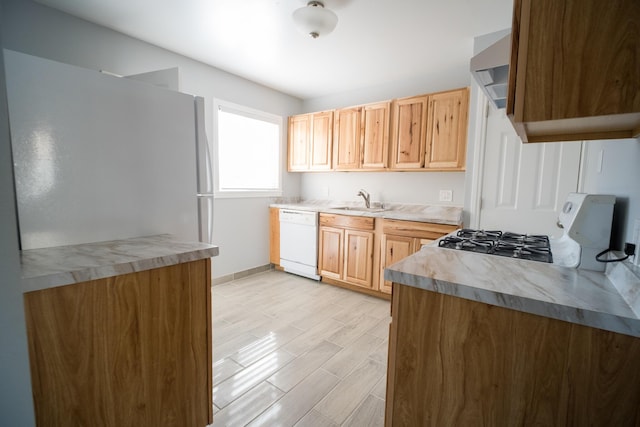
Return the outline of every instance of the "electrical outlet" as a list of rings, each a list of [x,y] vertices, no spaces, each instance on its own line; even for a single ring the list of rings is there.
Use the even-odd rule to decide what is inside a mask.
[[[453,200],[452,195],[452,190],[440,190],[439,195],[439,201],[446,202],[450,202]]]

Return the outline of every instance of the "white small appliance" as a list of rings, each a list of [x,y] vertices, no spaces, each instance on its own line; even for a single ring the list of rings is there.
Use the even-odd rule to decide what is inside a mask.
[[[559,214],[558,225],[565,231],[559,239],[550,239],[551,249],[553,256],[554,264],[563,266],[603,272],[606,264],[596,260],[596,255],[609,248],[611,233],[615,196],[609,195],[578,193],[570,193]]]

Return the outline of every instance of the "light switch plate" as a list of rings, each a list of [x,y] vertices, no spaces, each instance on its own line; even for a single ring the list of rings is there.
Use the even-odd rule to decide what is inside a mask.
[[[440,190],[439,195],[439,201],[446,202],[451,202],[452,200],[452,190]]]

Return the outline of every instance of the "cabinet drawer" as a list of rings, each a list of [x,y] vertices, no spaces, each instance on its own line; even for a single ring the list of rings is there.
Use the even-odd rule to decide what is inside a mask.
[[[319,222],[320,226],[337,227],[365,230],[374,230],[374,218],[370,217],[364,217],[345,215],[328,214],[322,213],[320,215]]]
[[[399,220],[383,219],[383,233],[395,235],[429,239],[436,239],[450,233],[458,228],[457,226],[451,225],[420,222]]]

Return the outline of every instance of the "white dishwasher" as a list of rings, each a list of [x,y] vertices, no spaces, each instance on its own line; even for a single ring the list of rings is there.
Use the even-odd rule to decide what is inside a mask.
[[[320,277],[317,273],[317,254],[318,232],[318,213],[314,212],[286,209],[281,209],[279,213],[280,227],[280,265],[288,272],[310,278],[318,281]]]

